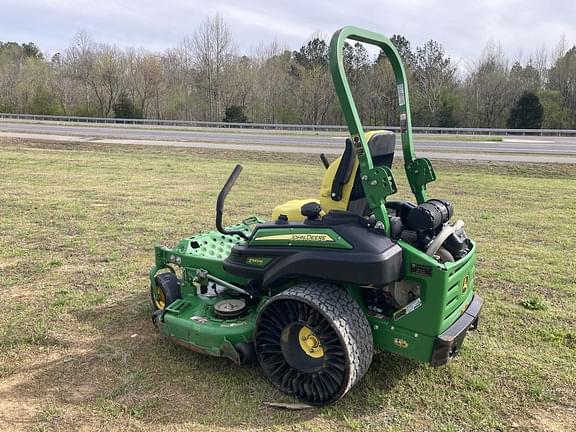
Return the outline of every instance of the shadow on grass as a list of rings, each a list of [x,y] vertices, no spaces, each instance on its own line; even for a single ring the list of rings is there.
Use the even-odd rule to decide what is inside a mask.
[[[192,424],[216,427],[249,427],[254,428],[277,425],[288,425],[309,421],[319,416],[348,421],[381,411],[383,394],[394,387],[398,381],[418,367],[415,363],[390,354],[378,353],[367,376],[339,402],[328,407],[298,411],[286,411],[265,407],[264,402],[296,402],[285,395],[275,390],[265,377],[257,364],[241,367],[236,366],[227,359],[204,356],[176,346],[159,336],[149,317],[150,311],[144,292],[108,306],[97,306],[71,311],[81,329],[90,329],[97,337],[80,337],[78,342],[60,358],[40,362],[36,367],[27,370],[27,377],[10,389],[10,393],[22,399],[38,398],[38,388],[42,389],[43,397],[52,401],[62,410],[81,414],[74,421],[81,426],[83,417],[97,418],[106,423],[127,420],[149,426]],[[12,395],[0,394],[0,398]]]

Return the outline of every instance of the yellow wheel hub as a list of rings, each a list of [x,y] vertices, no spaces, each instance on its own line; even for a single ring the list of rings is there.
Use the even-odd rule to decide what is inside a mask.
[[[164,309],[166,304],[165,296],[163,290],[157,286],[156,287],[156,295],[154,300],[155,306],[159,309]]]
[[[299,341],[301,349],[309,356],[315,358],[320,358],[324,356],[324,351],[317,336],[307,327],[303,326],[299,332]]]

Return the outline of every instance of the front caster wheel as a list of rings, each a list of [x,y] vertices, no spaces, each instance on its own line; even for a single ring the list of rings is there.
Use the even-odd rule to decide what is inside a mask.
[[[151,298],[154,311],[163,310],[169,305],[181,297],[181,293],[180,282],[174,273],[169,272],[158,274],[155,278],[155,286],[151,285]]]
[[[257,319],[255,335],[255,341],[257,357],[266,375],[278,389],[312,405],[324,405],[338,400],[363,377],[370,365],[373,353],[373,343],[371,331],[367,320],[359,306],[345,290],[331,284],[319,282],[307,282],[292,287],[270,299],[261,310]]]

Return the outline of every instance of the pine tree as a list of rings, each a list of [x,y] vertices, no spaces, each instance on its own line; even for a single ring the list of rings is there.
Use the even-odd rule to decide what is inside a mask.
[[[443,98],[439,108],[436,114],[436,122],[439,127],[456,127],[457,123],[454,116],[455,107],[453,101],[447,98]]]
[[[507,127],[515,129],[537,129],[541,128],[544,114],[544,111],[537,95],[531,92],[525,91],[511,110],[507,122]]]
[[[142,111],[137,107],[135,105],[132,99],[126,94],[122,93],[119,98],[117,103],[113,105],[114,117],[117,118],[137,119],[143,117]]]
[[[248,120],[247,116],[244,113],[243,107],[237,105],[233,105],[226,108],[225,111],[225,117],[223,118],[223,122],[232,123],[246,123]]]

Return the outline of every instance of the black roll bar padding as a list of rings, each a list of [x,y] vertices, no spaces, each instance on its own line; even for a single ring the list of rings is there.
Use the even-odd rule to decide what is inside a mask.
[[[234,230],[228,231],[223,227],[222,223],[224,204],[226,198],[239,176],[242,171],[243,167],[239,164],[237,164],[224,185],[219,194],[217,199],[216,208],[216,227],[219,232],[225,235],[237,235],[241,237],[246,240],[249,238],[243,231],[238,230]]]
[[[321,162],[322,160],[323,166],[327,169],[328,169],[330,165],[330,163],[325,154],[323,153],[321,153],[320,156]]]

